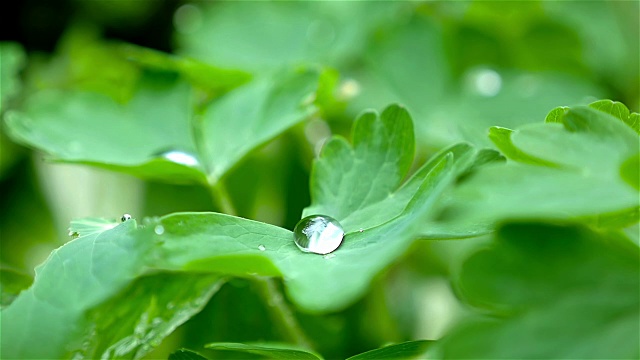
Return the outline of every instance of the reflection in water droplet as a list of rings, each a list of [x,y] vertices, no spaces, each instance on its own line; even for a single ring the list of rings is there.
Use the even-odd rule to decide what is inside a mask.
[[[121,221],[124,222],[129,220],[133,217],[131,215],[126,213],[127,214],[125,214],[121,217]]]
[[[320,254],[327,254],[332,252],[340,246],[344,236],[344,230],[337,220],[328,216],[320,215],[313,215],[304,218],[298,222],[294,230],[294,240],[297,246],[304,252],[310,252]]]
[[[258,248],[260,251],[265,251],[266,249],[267,248],[263,245],[259,245]]]
[[[173,22],[174,26],[178,32],[184,34],[188,34],[192,33],[196,31],[201,27],[202,23],[202,12],[199,7],[192,4],[186,4],[179,7],[175,12],[173,18]]]
[[[199,166],[199,162],[195,156],[191,154],[182,151],[173,150],[167,151],[159,154],[159,156],[175,163],[187,166],[194,167]]]
[[[486,68],[470,70],[466,75],[466,85],[469,90],[481,96],[490,97],[496,96],[500,92],[502,85],[502,78],[496,71]]]
[[[161,235],[163,234],[165,230],[163,226],[161,225],[157,225],[156,227],[155,225],[154,231],[157,235]]]

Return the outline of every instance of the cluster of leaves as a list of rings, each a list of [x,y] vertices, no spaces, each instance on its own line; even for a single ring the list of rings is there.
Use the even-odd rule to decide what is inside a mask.
[[[214,5],[199,30],[178,36],[182,55],[170,55],[130,45],[105,43],[86,36],[86,29],[71,31],[50,65],[34,65],[21,91],[17,74],[22,63],[21,50],[13,45],[2,48],[2,109],[8,134],[16,142],[44,152],[52,161],[88,165],[169,183],[196,184],[208,190],[220,212],[183,212],[122,222],[95,218],[72,221],[70,231],[75,238],[57,249],[35,270],[35,278],[2,268],[2,358],[140,358],[150,353],[180,326],[205,309],[226,282],[247,279],[259,286],[294,344],[209,342],[203,349],[174,351],[171,359],[204,359],[221,351],[276,358],[320,359],[327,349],[320,339],[304,336],[295,318],[343,312],[366,296],[384,270],[399,262],[416,241],[473,238],[485,241],[448,274],[458,294],[474,311],[439,339],[404,342],[355,355],[351,359],[417,358],[638,357],[640,288],[638,243],[640,118],[619,102],[600,100],[585,106],[555,108],[544,120],[539,108],[578,102],[571,94],[602,91],[568,70],[561,77],[541,76],[526,90],[526,72],[544,64],[553,70],[589,68],[605,71],[593,63],[541,58],[548,49],[520,48],[513,60],[514,74],[503,73],[503,91],[489,99],[464,89],[449,89],[456,72],[486,71],[475,66],[499,61],[476,56],[477,65],[448,61],[440,48],[482,39],[481,47],[507,47],[545,31],[570,37],[574,33],[543,17],[512,18],[513,39],[488,31],[485,5],[472,5],[468,17],[447,33],[425,14],[435,9],[421,6],[406,16],[407,4],[338,2],[332,3],[292,3],[284,8],[259,2],[255,24],[269,23],[261,33],[237,21],[237,14],[248,11],[248,3]],[[336,134],[326,141],[310,168],[310,203],[299,215],[324,214],[339,220],[346,233],[343,245],[328,257],[299,251],[288,228],[236,216],[228,177],[264,144],[293,130],[311,118],[325,118],[338,130],[355,109],[374,108],[396,101],[406,104],[361,112],[353,124],[350,140]],[[490,110],[503,103],[526,103],[544,92],[534,109],[510,105],[500,114]],[[291,312],[272,279],[281,279],[288,300],[303,314]],[[340,82],[339,75],[356,78],[363,96],[348,98],[354,80]],[[411,49],[412,57],[400,60],[391,48]],[[435,150],[423,165],[415,167],[429,150]],[[477,122],[464,122],[471,112],[477,113]],[[105,71],[95,75],[96,57]],[[13,95],[23,93],[21,101],[11,103]],[[365,9],[370,17],[354,16]],[[629,84],[612,82],[622,90]],[[521,117],[511,121],[515,108]]]

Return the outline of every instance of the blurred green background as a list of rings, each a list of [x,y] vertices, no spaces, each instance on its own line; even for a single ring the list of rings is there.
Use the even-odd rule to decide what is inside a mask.
[[[380,109],[393,101],[406,105],[416,122],[418,165],[437,150],[460,140],[488,147],[487,127],[497,125],[512,128],[542,120],[553,107],[587,104],[601,97],[621,101],[633,111],[639,110],[639,1],[375,2],[234,2],[29,0],[16,3],[18,10],[2,21],[2,112],[20,108],[31,95],[43,89],[80,89],[104,94],[125,103],[146,74],[115,50],[124,42],[190,58],[213,66],[256,76],[305,65],[322,66],[327,85],[326,98],[315,99],[322,105],[320,116],[299,125],[249,155],[223,179],[239,215],[292,229],[309,200],[309,166],[330,134],[348,134],[353,118],[365,108]],[[220,211],[201,186],[167,184],[84,166],[43,161],[44,154],[13,143],[2,130],[0,174],[2,197],[0,214],[1,266],[29,273],[55,248],[69,240],[67,228],[71,219],[90,216],[117,218],[127,212],[138,218],[180,211]],[[323,316],[299,314],[305,330],[328,358],[354,354],[392,341],[439,338],[467,310],[456,298],[447,280],[468,253],[486,239],[464,241],[417,243],[405,259],[380,276],[367,297],[340,313]],[[234,279],[217,293],[203,312],[179,329],[164,345],[170,351],[175,344],[196,348],[207,342],[281,340],[281,329],[273,328],[268,310],[251,282]]]

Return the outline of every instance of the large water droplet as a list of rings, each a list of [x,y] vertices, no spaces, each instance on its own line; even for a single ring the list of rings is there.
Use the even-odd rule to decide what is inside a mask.
[[[320,254],[327,254],[332,252],[340,246],[344,236],[344,230],[337,220],[331,217],[323,215],[313,215],[304,218],[298,222],[294,230],[294,240],[297,246],[304,252],[310,252]]]

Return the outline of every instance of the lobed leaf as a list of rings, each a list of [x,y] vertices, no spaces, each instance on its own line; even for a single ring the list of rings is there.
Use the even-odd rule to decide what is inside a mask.
[[[640,327],[638,320],[640,304],[638,267],[640,263],[637,247],[623,237],[593,232],[582,228],[532,224],[509,224],[500,229],[492,246],[475,254],[464,263],[458,282],[463,296],[474,305],[490,309],[492,317],[478,319],[462,324],[446,337],[443,346],[443,358],[638,358]]]
[[[460,186],[450,213],[457,213],[460,220],[477,219],[492,219],[496,221],[507,219],[578,219],[613,227],[621,227],[638,221],[637,214],[639,205],[637,188],[633,188],[635,165],[632,160],[638,153],[640,138],[631,128],[611,115],[586,107],[567,109],[553,122],[527,125],[515,131],[494,129],[492,138],[512,161],[504,166],[491,166],[481,169],[465,183]],[[621,221],[608,221],[603,218],[617,218]]]

